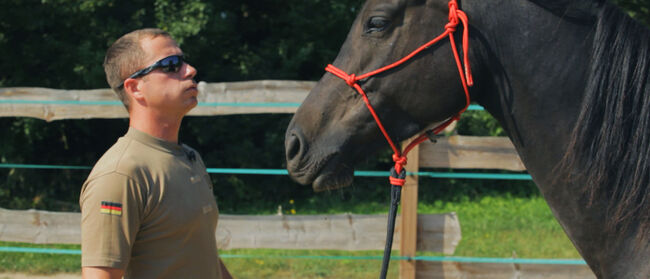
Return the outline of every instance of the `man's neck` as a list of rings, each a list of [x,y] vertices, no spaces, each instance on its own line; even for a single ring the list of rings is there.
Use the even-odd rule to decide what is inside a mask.
[[[178,143],[178,136],[180,127],[183,117],[177,118],[161,115],[152,114],[138,115],[134,115],[133,112],[130,116],[130,127],[131,127],[155,137],[174,143]]]

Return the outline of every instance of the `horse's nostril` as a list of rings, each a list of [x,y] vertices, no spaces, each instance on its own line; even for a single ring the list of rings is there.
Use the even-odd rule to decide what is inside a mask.
[[[287,160],[291,160],[297,156],[299,155],[301,147],[301,141],[299,136],[294,133],[291,133],[291,134],[287,140],[286,149]]]

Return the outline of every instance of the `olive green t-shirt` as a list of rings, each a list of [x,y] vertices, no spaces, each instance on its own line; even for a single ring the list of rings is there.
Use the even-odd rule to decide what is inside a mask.
[[[82,266],[98,266],[125,269],[125,278],[221,278],[215,233],[218,219],[218,208],[212,192],[212,185],[203,161],[196,151],[186,146],[159,139],[130,127],[125,136],[120,138],[97,162],[81,190],[80,201],[82,216],[81,224],[82,242]]]

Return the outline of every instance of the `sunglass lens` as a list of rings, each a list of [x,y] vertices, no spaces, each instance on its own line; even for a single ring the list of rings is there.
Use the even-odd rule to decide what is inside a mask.
[[[163,72],[178,72],[182,63],[182,59],[178,56],[171,56],[166,58],[161,61],[161,68]]]

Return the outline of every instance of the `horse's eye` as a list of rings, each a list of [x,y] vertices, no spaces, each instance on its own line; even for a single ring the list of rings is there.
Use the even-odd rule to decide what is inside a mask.
[[[377,16],[372,16],[366,23],[364,33],[370,33],[383,31],[388,28],[390,24],[389,20],[383,17]]]

